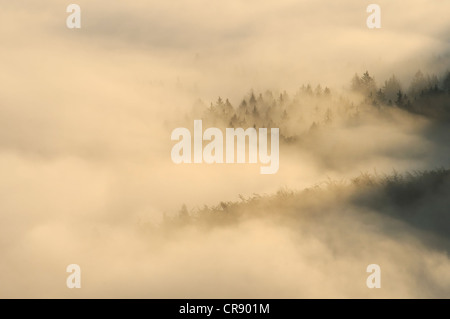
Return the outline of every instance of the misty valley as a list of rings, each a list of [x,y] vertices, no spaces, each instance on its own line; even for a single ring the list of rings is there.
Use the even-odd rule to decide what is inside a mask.
[[[356,0],[328,3],[313,0],[235,1],[180,0],[176,1],[86,1],[77,5],[54,0],[2,1],[0,34],[2,70],[0,77],[0,298],[121,298],[188,299],[415,298],[450,298],[450,19],[450,0],[409,0],[407,5],[398,1],[370,5]],[[270,304],[223,303],[219,308],[187,301],[170,310],[174,313],[214,317],[218,314],[268,313]],[[275,303],[269,313],[276,316]]]

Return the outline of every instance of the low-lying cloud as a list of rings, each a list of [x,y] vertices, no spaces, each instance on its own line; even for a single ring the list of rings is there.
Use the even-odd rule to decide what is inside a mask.
[[[132,3],[80,0],[83,27],[78,31],[65,28],[66,4],[56,1],[2,1],[1,21],[7,27],[0,29],[2,71],[0,75],[0,297],[268,297],[445,297],[449,295],[447,244],[438,246],[426,236],[440,236],[447,241],[446,230],[418,226],[430,224],[426,210],[439,211],[444,197],[425,197],[416,221],[397,219],[388,213],[399,209],[351,201],[352,190],[346,190],[342,201],[340,192],[327,191],[308,198],[310,206],[302,206],[303,197],[285,207],[282,196],[267,206],[242,206],[237,210],[244,216],[262,212],[264,217],[242,219],[225,227],[187,226],[164,230],[165,218],[173,218],[184,203],[191,213],[207,205],[225,204],[253,194],[274,194],[281,187],[298,190],[330,180],[347,180],[364,172],[388,173],[448,166],[448,129],[435,118],[384,104],[377,108],[364,101],[364,96],[349,91],[352,74],[370,70],[380,87],[394,72],[406,88],[417,69],[442,77],[449,64],[448,17],[450,2],[416,0],[403,4],[382,0],[382,30],[369,30],[365,25],[365,4],[350,0],[337,3],[326,1],[232,1],[217,3],[202,0],[166,2],[136,0]],[[280,165],[277,174],[261,177],[258,165],[175,165],[170,158],[170,131],[205,116],[203,112],[221,96],[237,109],[243,100],[270,90],[275,100],[285,93],[293,100],[303,83],[315,90],[318,84],[331,90],[331,97],[302,97],[288,109],[289,119],[279,132],[286,138],[280,145]],[[379,262],[383,271],[383,288],[379,291],[367,290],[365,266]],[[83,267],[82,290],[68,290],[65,285],[67,264],[76,263]],[[199,98],[202,112],[191,111]],[[283,112],[272,114],[272,120],[282,119]]]

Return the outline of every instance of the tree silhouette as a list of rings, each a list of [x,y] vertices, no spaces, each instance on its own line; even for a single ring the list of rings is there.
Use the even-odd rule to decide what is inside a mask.
[[[402,90],[401,84],[400,83],[395,76],[396,75],[392,75],[385,83],[382,89],[385,98],[389,100],[394,100],[396,97],[398,92]]]
[[[397,98],[395,102],[396,105],[400,107],[404,106],[403,105],[403,100],[404,102],[403,95],[403,94],[401,90],[400,89],[397,93]]]
[[[442,82],[442,87],[444,91],[445,92],[450,93],[450,71],[448,71]]]
[[[375,81],[373,77],[372,78],[367,70],[363,75],[362,77],[359,77],[356,73],[352,80],[352,90],[353,90],[362,94],[365,96],[374,96],[377,90],[376,82]]]

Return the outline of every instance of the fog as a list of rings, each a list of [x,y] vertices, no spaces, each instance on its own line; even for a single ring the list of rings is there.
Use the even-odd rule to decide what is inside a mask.
[[[223,226],[191,221],[186,226],[172,226],[184,203],[192,218],[207,205],[212,208],[221,203],[236,203],[255,194],[269,201],[281,188],[297,192],[332,181],[346,183],[363,173],[378,175],[448,168],[448,92],[445,86],[446,72],[450,69],[449,20],[450,2],[414,0],[406,4],[378,1],[382,9],[382,29],[370,31],[366,26],[366,4],[355,1],[230,1],[218,3],[203,0],[162,2],[137,0],[132,3],[81,0],[82,28],[74,31],[65,27],[66,5],[57,0],[12,2],[0,0],[1,40],[0,107],[0,297],[145,297],[162,298],[217,297],[237,298],[358,297],[449,297],[448,217],[440,217],[444,228],[426,227],[435,215],[420,215],[423,222],[411,222],[395,215],[405,208],[391,207],[360,206],[351,200],[362,191],[350,185],[342,193],[329,188],[320,190],[306,207],[299,196],[288,206],[277,196],[268,207],[236,204],[243,218]],[[260,175],[260,164],[174,164],[170,158],[172,129],[183,127],[193,130],[193,119],[204,119],[204,127],[228,127],[233,114],[237,114],[235,127],[280,127],[280,168],[275,175]],[[401,100],[396,104],[351,88],[353,75],[362,76],[367,69],[379,88],[395,73],[412,106]],[[408,91],[417,71],[437,77],[440,91],[421,97]],[[424,195],[423,210],[441,211],[449,186],[447,177],[437,196]],[[381,265],[383,289],[369,290],[365,284],[367,264]],[[76,262],[82,269],[82,289],[67,289],[65,267]],[[233,113],[216,115],[218,97],[232,105]],[[241,106],[243,100],[259,114],[251,118]],[[441,105],[434,114],[422,105]],[[255,209],[264,213],[252,218]],[[377,198],[375,190],[366,196]]]

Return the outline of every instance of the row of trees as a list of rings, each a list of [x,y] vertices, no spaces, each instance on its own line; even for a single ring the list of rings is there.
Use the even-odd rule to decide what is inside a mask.
[[[392,75],[389,79],[385,81],[383,86],[379,88],[374,78],[366,71],[361,77],[356,74],[352,80],[352,90],[360,92],[366,95],[370,95],[382,97],[387,102],[391,101],[392,103],[398,96],[398,91],[413,98],[416,98],[431,93],[441,92],[442,93],[450,93],[450,72],[448,72],[440,81],[437,76],[433,74],[432,75],[424,74],[419,70],[416,73],[412,79],[408,89],[404,88],[395,75]]]
[[[322,87],[320,84],[313,88],[309,83],[300,87],[296,94],[290,95],[285,91],[275,93],[269,90],[262,93],[250,92],[248,96],[243,99],[237,107],[233,106],[229,100],[219,97],[216,102],[207,107],[203,102],[199,101],[192,117],[197,117],[200,113],[203,119],[209,126],[222,127],[267,127],[279,127],[281,137],[289,141],[302,134],[315,130],[318,126],[331,124],[333,120],[340,118],[351,118],[357,114],[357,108],[347,100],[333,95],[329,87]]]
[[[210,104],[208,108],[203,102],[199,101],[191,117],[198,118],[199,114],[208,126],[223,127],[276,127],[280,128],[281,138],[292,141],[305,134],[317,131],[317,128],[329,125],[337,121],[354,121],[361,117],[361,110],[376,106],[383,113],[381,106],[398,107],[411,112],[417,113],[440,120],[450,120],[450,72],[440,79],[435,75],[427,75],[418,70],[407,89],[394,74],[379,87],[374,78],[367,71],[361,76],[355,75],[351,82],[351,89],[355,92],[362,94],[365,98],[362,103],[355,103],[341,94],[332,93],[328,87],[323,87],[319,84],[315,88],[309,84],[301,86],[292,96],[285,91],[275,93],[269,90],[262,93],[252,92],[240,102],[239,106],[233,106],[229,100],[219,97],[216,102]]]
[[[374,78],[367,71],[360,77],[356,73],[351,83],[352,90],[363,94],[366,98],[366,102],[376,106],[382,105],[395,106],[417,113],[432,117],[443,119],[449,119],[450,109],[450,72],[447,72],[440,80],[435,74],[431,75],[425,74],[420,71],[416,72],[408,88],[405,88],[400,82],[394,74],[389,79],[385,81],[383,87],[378,87]]]
[[[419,229],[431,230],[435,233],[449,238],[450,217],[448,215],[448,209],[450,190],[447,186],[450,182],[450,169],[438,169],[431,171],[426,171],[400,174],[394,171],[391,175],[383,175],[363,173],[347,182],[330,180],[320,186],[316,186],[300,191],[294,191],[287,189],[280,189],[275,195],[262,195],[254,194],[247,198],[240,195],[240,201],[221,202],[217,205],[188,209],[184,203],[178,213],[171,216],[164,215],[163,225],[165,232],[189,225],[210,227],[215,226],[224,226],[237,223],[246,218],[268,216],[275,211],[288,218],[289,224],[297,218],[308,216],[299,212],[316,211],[326,211],[335,212],[337,207],[350,199],[353,205],[368,208],[399,219]],[[338,192],[345,195],[345,191],[352,194],[350,198],[346,196],[326,196]],[[317,201],[318,195],[327,200],[323,201]],[[425,204],[428,209],[423,209]]]

